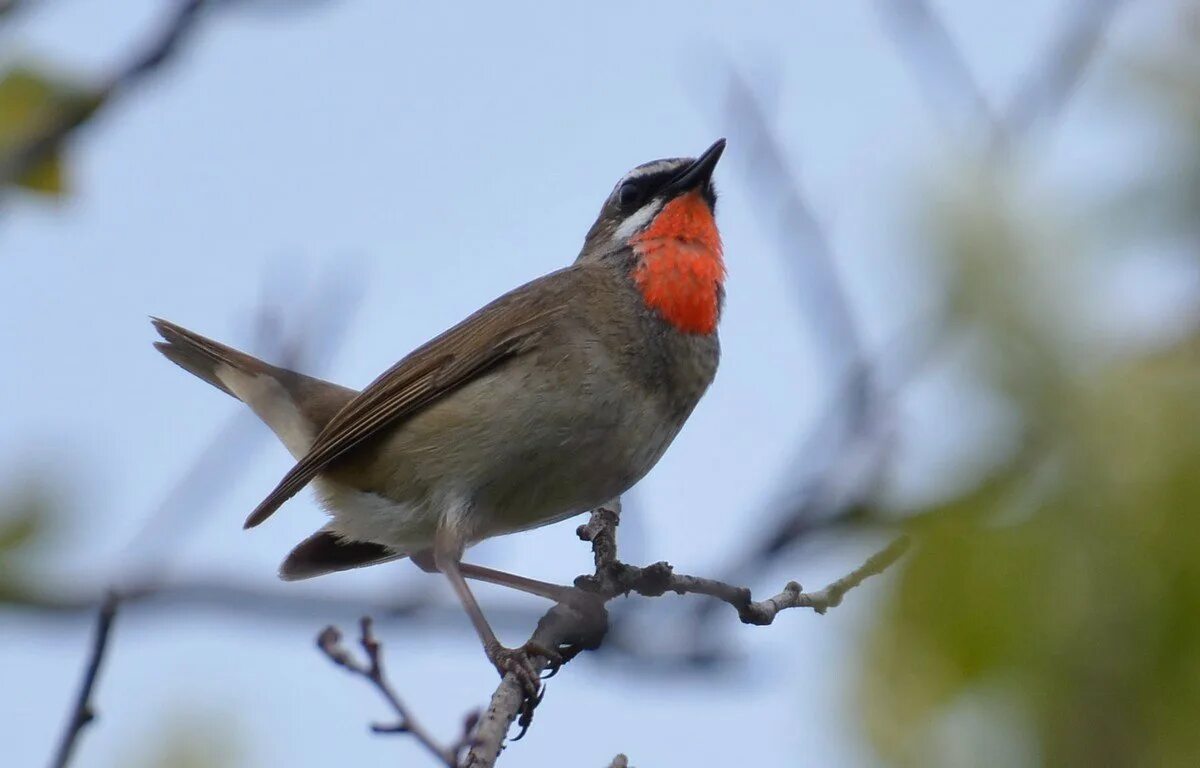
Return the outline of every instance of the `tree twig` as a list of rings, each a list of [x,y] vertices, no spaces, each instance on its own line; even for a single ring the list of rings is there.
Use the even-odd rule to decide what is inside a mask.
[[[119,600],[115,592],[109,592],[99,610],[90,654],[84,673],[82,682],[57,749],[50,765],[54,768],[65,768],[69,763],[75,746],[84,728],[96,718],[92,698],[105,656],[117,609]]]
[[[845,594],[873,575],[877,575],[899,559],[908,548],[908,539],[899,539],[867,560],[863,565],[817,592],[806,593],[793,581],[779,595],[754,603],[749,590],[706,578],[674,574],[670,565],[662,562],[643,567],[630,566],[617,560],[615,532],[620,517],[611,507],[594,510],[589,521],[578,529],[579,537],[591,542],[596,566],[595,573],[577,578],[570,596],[553,607],[539,623],[528,643],[562,651],[564,663],[582,650],[598,648],[607,629],[606,602],[631,592],[650,597],[669,593],[710,595],[735,607],[744,623],[769,625],[780,611],[792,608],[810,608],[821,614],[840,604]],[[474,768],[494,767],[512,723],[519,723],[522,736],[531,716],[520,681],[511,673],[502,679],[477,727],[465,765]],[[549,660],[537,656],[531,660],[539,673],[551,666]]]
[[[465,720],[462,736],[450,746],[443,746],[422,726],[404,702],[395,692],[384,671],[380,644],[373,634],[371,617],[363,617],[360,621],[360,641],[366,661],[359,660],[341,644],[341,633],[336,627],[328,626],[317,636],[317,647],[334,663],[369,682],[380,692],[391,707],[398,719],[392,724],[372,724],[371,728],[374,733],[409,733],[431,754],[449,768],[457,768],[461,754],[470,746],[471,735],[478,717],[478,713],[471,714]]]
[[[871,557],[860,567],[816,592],[806,593],[796,581],[789,582],[779,594],[762,601],[752,601],[750,589],[707,578],[673,573],[672,567],[664,561],[641,568],[623,565],[616,581],[628,591],[654,598],[668,592],[710,596],[726,603],[736,609],[743,623],[762,626],[770,625],[781,611],[793,608],[809,608],[821,615],[840,604],[846,592],[858,586],[867,578],[881,573],[902,556],[909,546],[908,537],[901,537]]]

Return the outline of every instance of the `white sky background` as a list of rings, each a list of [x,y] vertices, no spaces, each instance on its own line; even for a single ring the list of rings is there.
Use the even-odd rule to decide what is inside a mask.
[[[309,3],[294,11],[228,10],[213,14],[170,68],[89,126],[70,150],[75,192],[62,203],[15,197],[0,217],[0,448],[1,484],[34,470],[71,480],[62,498],[73,515],[69,558],[46,569],[97,580],[127,564],[124,546],[153,506],[238,405],[157,356],[146,315],[161,315],[235,346],[248,344],[245,319],[280,274],[291,287],[340,266],[364,274],[365,297],[344,342],[324,376],[360,387],[409,350],[511,287],[571,261],[610,186],[631,166],[657,157],[695,154],[723,135],[730,143],[717,175],[729,277],[722,366],[715,385],[667,456],[638,489],[639,558],[667,559],[686,572],[714,573],[793,468],[794,449],[835,385],[792,287],[796,273],[750,203],[737,126],[722,111],[727,63],[764,82],[777,129],[829,234],[869,339],[882,343],[921,308],[920,280],[896,254],[911,247],[903,217],[922,166],[943,159],[944,136],[868,3],[491,4],[462,8],[349,0]],[[729,634],[753,658],[717,680],[660,678],[582,657],[553,680],[530,735],[505,756],[513,766],[603,765],[622,750],[638,765],[872,765],[854,723],[854,644],[876,585],[824,618],[796,610],[766,629],[743,627],[728,613]],[[123,765],[172,716],[202,711],[235,719],[246,765],[425,765],[412,739],[370,736],[365,724],[387,714],[372,690],[334,669],[311,646],[319,625],[231,620],[218,613],[122,615],[97,698],[101,719],[82,737],[78,768]],[[0,613],[0,738],[5,766],[45,762],[78,683],[90,625]],[[175,574],[224,574],[269,585],[285,551],[322,523],[315,503],[304,493],[261,528],[243,533],[240,522],[291,463],[273,442],[173,560]],[[0,30],[0,60],[31,56],[86,72],[103,73],[158,27],[161,2],[52,0]],[[382,634],[397,687],[434,731],[449,736],[467,710],[485,702],[496,681],[464,619],[461,633],[388,625]],[[1002,100],[1031,65],[1059,16],[1058,3],[943,3],[946,18],[990,97]],[[978,428],[972,402],[939,394],[908,405],[912,450],[897,483],[914,494],[953,475]],[[1084,97],[1045,146],[1053,184],[1137,162],[1129,137],[1097,126]],[[476,559],[546,580],[565,581],[588,568],[590,552],[574,538],[574,521],[479,547]],[[795,558],[755,589],[774,591],[788,577],[814,587],[856,565],[864,550],[839,546],[817,558]],[[401,564],[290,587],[324,592],[393,583],[446,591],[442,581]],[[1122,13],[1114,38],[1128,39],[1163,18],[1162,5]],[[485,608],[522,597],[483,589]]]

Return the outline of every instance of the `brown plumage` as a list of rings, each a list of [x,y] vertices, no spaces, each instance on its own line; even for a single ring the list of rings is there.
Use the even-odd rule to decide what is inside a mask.
[[[333,519],[292,551],[280,570],[284,579],[304,578],[411,555],[423,568],[445,572],[463,602],[491,658],[501,671],[516,669],[531,685],[522,655],[499,646],[463,577],[497,582],[553,598],[562,594],[560,587],[461,563],[464,548],[484,538],[546,524],[588,510],[626,491],[657,463],[712,380],[720,353],[715,330],[722,299],[723,259],[713,217],[715,198],[709,177],[724,146],[721,140],[698,159],[663,160],[641,166],[625,175],[608,198],[575,263],[511,291],[405,357],[359,392],[266,363],[161,319],[153,322],[164,341],[155,345],[170,360],[221,390],[246,402],[277,434],[298,462],[247,518],[246,527],[258,525],[307,484],[313,484]]]

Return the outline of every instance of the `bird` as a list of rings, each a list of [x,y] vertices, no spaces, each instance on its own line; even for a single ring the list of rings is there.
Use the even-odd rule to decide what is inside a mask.
[[[657,464],[715,378],[720,355],[718,328],[724,302],[725,262],[717,224],[713,173],[726,145],[721,138],[696,158],[668,158],[641,164],[622,176],[607,197],[574,262],[508,292],[407,355],[360,391],[273,365],[158,317],[150,318],[161,339],[154,345],[168,360],[248,406],[273,431],[296,462],[247,518],[245,528],[258,526],[305,486],[311,485],[331,519],[287,554],[278,575],[290,581],[408,558],[424,570],[444,574],[469,617],[488,658],[502,676],[513,671],[529,691],[538,689],[529,654],[547,649],[503,647],[466,582],[475,578],[558,601],[569,588],[463,562],[464,550],[483,539],[546,525],[589,511],[626,492]]]

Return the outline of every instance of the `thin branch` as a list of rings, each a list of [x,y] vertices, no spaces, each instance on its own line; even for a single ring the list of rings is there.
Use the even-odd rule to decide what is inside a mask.
[[[806,594],[797,582],[789,582],[780,593],[764,601],[753,602],[750,589],[707,578],[676,574],[668,563],[662,562],[641,568],[622,564],[615,581],[626,591],[649,597],[659,596],[669,591],[678,594],[697,594],[713,597],[734,607],[743,623],[762,626],[771,624],[779,612],[792,608],[809,608],[821,615],[840,604],[846,592],[858,586],[867,578],[881,573],[902,556],[909,546],[909,539],[901,537],[871,557],[860,567],[816,592]]]
[[[64,731],[53,759],[50,764],[52,768],[65,768],[69,763],[76,744],[84,728],[96,718],[92,700],[93,694],[105,656],[118,605],[118,596],[114,593],[109,593],[99,610],[90,654],[84,673],[84,677]]]
[[[380,644],[372,632],[372,619],[364,616],[360,621],[360,642],[366,658],[365,663],[354,657],[341,643],[341,633],[333,626],[326,627],[317,637],[317,647],[334,663],[370,682],[385,698],[399,719],[393,724],[374,724],[370,727],[374,733],[409,733],[431,754],[449,768],[457,768],[460,756],[470,744],[470,735],[478,718],[477,713],[466,718],[462,737],[451,746],[443,746],[420,724],[411,711],[395,692],[384,673]]]
[[[910,546],[911,542],[907,536],[902,536],[883,549],[873,555],[858,568],[845,576],[836,580],[817,592],[798,595],[795,606],[780,604],[778,610],[791,607],[808,607],[822,615],[830,608],[839,606],[846,593],[862,584],[867,578],[881,574],[903,556]]]
[[[621,508],[621,499],[615,499],[591,512],[588,523],[577,527],[576,534],[581,540],[590,543],[592,547],[595,567],[598,571],[609,566],[617,560],[616,529],[620,522]]]
[[[575,588],[568,599],[555,605],[541,618],[527,645],[559,650],[564,664],[583,650],[592,650],[599,647],[607,630],[607,611],[601,596]],[[516,738],[520,738],[531,723],[532,715],[523,686],[514,674],[509,673],[500,681],[476,729],[474,741],[464,764],[470,768],[492,768],[502,749],[510,727],[515,721],[521,729]],[[534,654],[530,659],[535,671],[540,673],[550,669],[551,660]]]
[[[152,41],[113,75],[97,91],[101,108],[116,96],[142,81],[146,76],[159,68],[177,53],[186,37],[195,30],[201,9],[206,5],[206,0],[184,0],[178,3],[166,22]],[[97,109],[96,103],[90,100],[80,100],[75,104],[61,109],[47,127],[38,135],[0,159],[0,193],[11,182],[25,175],[51,155],[67,136],[89,119]]]

